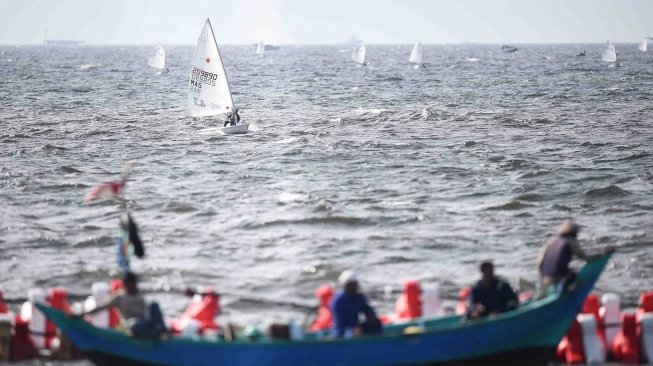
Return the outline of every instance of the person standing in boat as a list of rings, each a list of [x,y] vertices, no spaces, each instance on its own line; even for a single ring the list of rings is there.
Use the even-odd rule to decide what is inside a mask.
[[[472,288],[468,301],[467,317],[471,319],[494,315],[511,310],[516,309],[519,303],[517,296],[509,284],[504,280],[494,275],[494,267],[492,262],[488,261],[483,261],[480,266],[482,277]]]
[[[227,118],[225,122],[223,127],[231,126],[235,126],[240,121],[239,110],[238,108],[235,108],[234,112],[227,115]]]
[[[607,252],[613,252],[614,248],[610,246],[605,249],[603,253],[589,255],[581,249],[577,239],[578,234],[580,230],[580,226],[570,219],[565,219],[558,227],[555,234],[546,241],[539,254],[537,260],[537,266],[540,275],[539,292],[538,296],[540,297],[546,294],[551,287],[555,288],[556,292],[562,292],[568,284],[572,283],[575,278],[575,273],[568,267],[574,256],[587,261],[591,261],[599,258]]]
[[[382,331],[382,326],[373,308],[369,305],[365,296],[359,292],[358,280],[355,272],[351,270],[346,270],[341,273],[338,280],[339,284],[342,288],[336,293],[330,303],[330,306],[333,317],[333,326],[332,331],[334,336],[339,337],[345,337],[360,336],[366,334],[380,334]],[[361,323],[358,318],[362,314],[366,320]]]
[[[128,271],[124,273],[122,280],[123,286],[123,290],[111,296],[104,302],[97,305],[93,310],[73,315],[80,317],[86,315],[94,314],[112,307],[118,310],[121,316],[121,322],[123,327],[128,330],[129,334],[139,338],[157,339],[166,334],[166,328],[160,308],[157,302],[152,302],[149,307],[139,291],[137,283],[137,276],[133,273]]]

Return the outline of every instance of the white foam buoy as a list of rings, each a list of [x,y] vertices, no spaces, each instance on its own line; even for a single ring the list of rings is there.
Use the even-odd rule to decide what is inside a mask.
[[[602,364],[606,361],[605,347],[600,339],[598,335],[598,328],[594,314],[580,314],[576,317],[581,326],[584,350],[586,362],[588,364]]]
[[[603,322],[605,330],[606,341],[608,345],[613,344],[614,340],[620,329],[620,320],[621,316],[620,301],[619,295],[612,293],[605,293],[601,298],[602,305],[599,311],[599,315]]]
[[[440,316],[445,314],[440,297],[440,293],[438,284],[432,283],[424,283],[421,287],[421,294],[422,316],[427,317]]]
[[[641,340],[642,350],[642,354],[647,362],[650,364],[653,364],[653,313],[644,313],[640,318]]]
[[[45,315],[36,309],[34,305],[37,303],[45,304],[46,296],[45,291],[41,288],[33,288],[28,290],[28,301],[21,307],[21,318],[28,321],[28,328],[31,334],[30,335],[35,344],[36,347],[40,349],[45,348],[46,338],[45,340],[46,325],[47,321]]]
[[[109,287],[107,283],[103,282],[94,282],[91,288],[91,292],[93,300],[92,302],[93,308],[103,303],[108,300],[109,296]],[[95,326],[99,328],[110,328],[110,319],[109,310],[104,310],[97,313],[93,314],[89,316],[91,323]],[[88,305],[91,305],[90,301]]]

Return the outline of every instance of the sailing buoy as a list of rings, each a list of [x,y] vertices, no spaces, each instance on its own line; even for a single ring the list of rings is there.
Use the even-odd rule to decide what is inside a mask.
[[[37,348],[45,348],[46,343],[46,339],[45,337],[47,320],[42,312],[37,310],[34,304],[39,303],[45,303],[46,298],[44,290],[40,288],[33,288],[28,290],[28,301],[21,306],[21,311],[20,318],[28,323],[28,330],[29,328],[28,337],[30,334],[34,343]]]
[[[172,330],[178,333],[182,333],[187,326],[197,327],[196,333],[203,334],[206,330],[211,329],[218,330],[219,326],[215,322],[214,318],[219,315],[219,295],[210,288],[206,288],[202,294],[196,294],[191,302],[180,317],[172,322]]]
[[[606,359],[606,347],[599,335],[599,331],[596,319],[593,314],[579,314],[577,317],[578,323],[580,324],[582,333],[582,339],[583,349],[585,357],[586,364],[604,363]]]
[[[404,289],[402,295],[397,300],[395,306],[395,316],[397,320],[407,320],[414,319],[421,316],[420,286],[418,281],[409,281],[404,284]]]
[[[583,305],[581,312],[583,314],[590,314],[594,316],[596,323],[597,329],[597,334],[600,340],[607,350],[607,344],[605,335],[604,326],[600,316],[600,307],[599,298],[597,294],[591,293],[586,299]]]
[[[334,294],[334,290],[332,286],[328,284],[324,284],[315,291],[315,295],[318,299],[320,304],[317,311],[317,316],[314,322],[311,325],[309,330],[314,331],[326,330],[331,328],[333,323],[332,314],[330,309],[329,304]]]
[[[11,340],[14,316],[13,313],[8,312],[0,313],[0,361],[8,361],[10,356]]]
[[[581,327],[578,321],[574,319],[567,333],[559,344],[556,352],[558,360],[567,364],[585,364],[585,358],[583,346],[583,340]]]
[[[434,283],[426,283],[422,285],[421,292],[421,312],[423,317],[441,316],[446,314],[446,312],[442,305],[442,302],[440,298],[440,290],[438,284]]]
[[[54,308],[62,311],[67,314],[70,314],[70,307],[67,301],[67,293],[64,289],[55,288],[50,290],[50,295],[49,293],[48,299],[50,306]],[[54,340],[57,336],[57,328],[54,323],[48,320],[46,324],[46,348],[51,348]]]
[[[649,363],[653,363],[653,313],[646,313],[640,317],[638,334],[641,342],[642,350],[642,355],[645,361]]]
[[[640,362],[640,349],[639,340],[637,336],[637,329],[636,314],[624,313],[621,319],[621,328],[614,341],[612,348],[614,360],[622,363],[637,364]]]
[[[4,314],[9,312],[9,310],[4,300],[4,295],[2,291],[0,289],[0,314]]]
[[[639,306],[636,313],[638,321],[645,313],[653,312],[653,291],[645,291],[640,294],[639,302]]]
[[[599,310],[599,314],[604,331],[606,344],[610,345],[614,343],[614,339],[619,331],[621,311],[620,306],[620,298],[617,294],[607,293],[601,297],[602,306]]]
[[[30,336],[29,321],[24,319],[20,316],[16,316],[14,320],[14,332],[10,342],[10,360],[13,361],[27,360],[36,357],[37,353],[37,348],[31,336]]]

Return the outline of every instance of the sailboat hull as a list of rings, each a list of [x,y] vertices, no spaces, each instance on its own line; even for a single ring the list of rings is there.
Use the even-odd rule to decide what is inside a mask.
[[[220,131],[225,134],[245,134],[248,130],[249,124],[245,123],[246,124],[240,124],[233,126],[229,126],[221,128]]]

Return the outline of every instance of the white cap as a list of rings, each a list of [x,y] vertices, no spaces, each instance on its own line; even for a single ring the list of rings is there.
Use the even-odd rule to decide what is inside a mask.
[[[349,269],[342,272],[339,277],[338,280],[339,285],[344,286],[349,283],[357,283],[358,281],[357,277],[356,272],[350,269]]]

